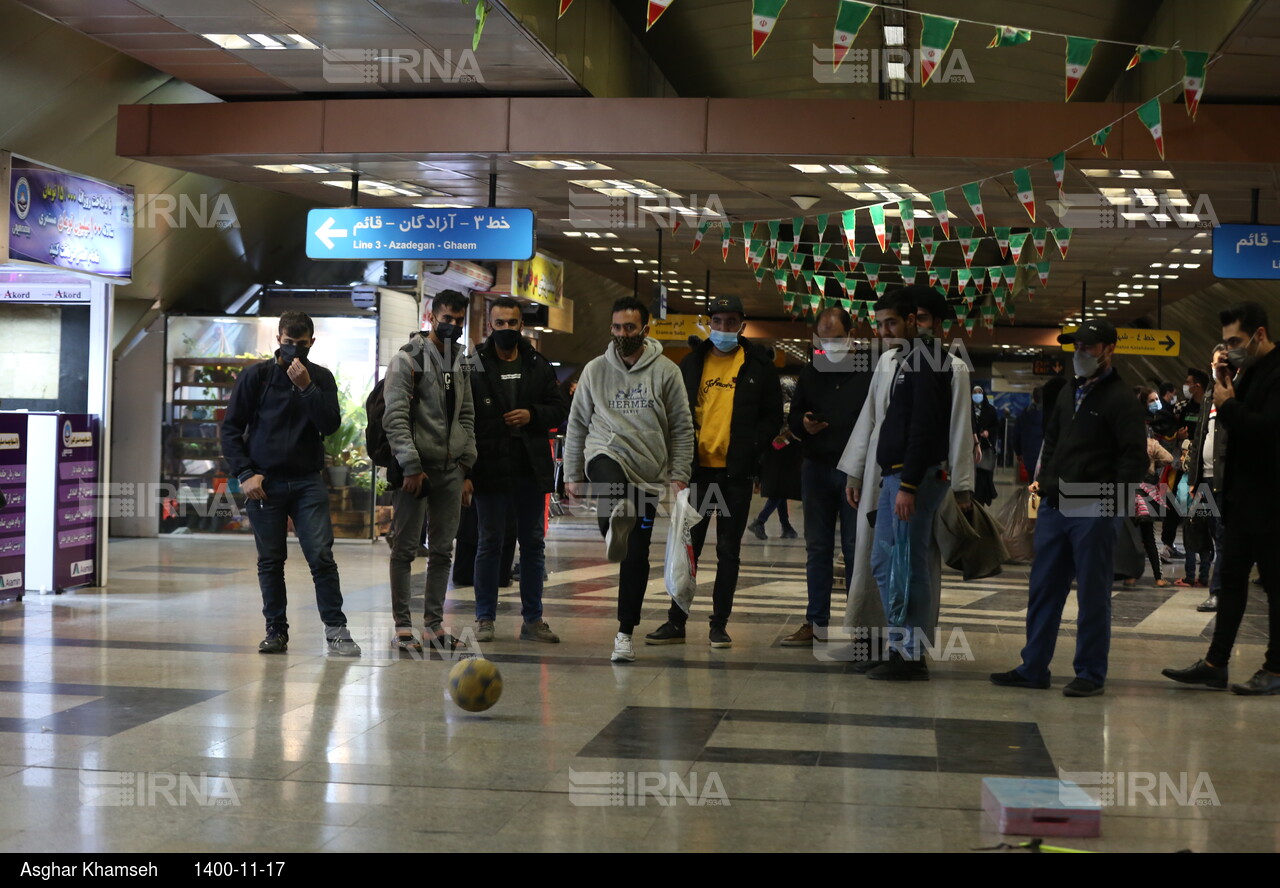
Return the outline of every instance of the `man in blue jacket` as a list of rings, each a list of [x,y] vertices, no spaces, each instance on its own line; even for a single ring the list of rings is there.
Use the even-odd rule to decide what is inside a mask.
[[[360,649],[348,632],[337,566],[332,553],[333,538],[328,492],[319,475],[324,465],[323,438],[339,429],[341,416],[334,377],[329,370],[307,359],[315,340],[313,321],[303,312],[289,311],[280,317],[277,339],[280,346],[272,360],[243,369],[236,381],[221,429],[222,450],[241,486],[258,550],[258,571],[267,635],[258,647],[261,654],[285,653],[288,645],[287,601],[284,570],[287,553],[287,526],[290,518],[312,574],[317,604],[323,622],[329,653],[341,656],[360,656]]]

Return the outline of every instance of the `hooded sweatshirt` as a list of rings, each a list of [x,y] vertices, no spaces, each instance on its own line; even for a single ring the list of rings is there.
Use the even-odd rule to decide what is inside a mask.
[[[447,367],[439,349],[432,343],[425,332],[411,337],[410,344],[394,354],[388,367],[384,391],[386,405],[383,422],[385,434],[401,470],[406,477],[424,472],[443,471],[458,465],[465,470],[475,463],[477,451],[474,429],[474,408],[469,373],[471,367],[457,343],[445,343],[451,361]],[[452,385],[454,393],[452,416],[447,413],[447,382]]]
[[[687,392],[678,366],[663,356],[660,342],[647,337],[644,350],[634,366],[627,367],[611,341],[603,355],[590,361],[584,368],[572,404],[566,436],[564,463],[566,480],[577,483],[586,480],[586,466],[597,456],[609,456],[621,466],[630,482],[641,487],[668,481],[688,482],[694,458],[694,431]]]

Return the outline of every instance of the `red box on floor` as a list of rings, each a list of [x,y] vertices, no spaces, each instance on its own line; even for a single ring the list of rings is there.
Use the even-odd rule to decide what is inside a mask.
[[[1100,835],[1101,804],[1082,790],[1078,784],[1068,781],[1047,779],[983,778],[983,809],[995,823],[1001,834],[1040,836],[1066,836],[1091,837]]]

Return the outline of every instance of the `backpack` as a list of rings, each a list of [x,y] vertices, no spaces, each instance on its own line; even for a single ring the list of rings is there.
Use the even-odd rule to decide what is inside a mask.
[[[365,403],[367,423],[365,436],[367,453],[375,466],[399,470],[398,464],[386,435],[383,425],[386,407],[384,390],[385,377],[377,382],[367,397]],[[410,406],[410,422],[412,427],[413,407],[418,396],[417,389],[420,373],[414,369],[412,377],[413,385]],[[413,351],[415,346],[408,344],[401,347],[400,351]]]

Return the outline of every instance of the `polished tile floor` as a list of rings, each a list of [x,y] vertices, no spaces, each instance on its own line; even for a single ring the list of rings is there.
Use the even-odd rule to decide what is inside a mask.
[[[1027,568],[969,585],[946,575],[943,626],[960,628],[973,658],[933,663],[930,683],[874,683],[806,650],[780,648],[777,641],[804,621],[803,541],[747,540],[729,651],[706,646],[704,598],[697,600],[686,646],[638,647],[635,664],[611,664],[615,573],[588,518],[564,518],[552,525],[546,615],[563,644],[520,643],[517,589],[503,589],[496,641],[481,647],[503,672],[503,699],[486,714],[463,713],[446,696],[447,659],[391,653],[385,544],[343,543],[337,547],[349,620],[366,654],[359,661],[325,658],[304,560],[290,551],[292,642],[287,656],[257,655],[262,629],[251,541],[192,537],[112,542],[110,587],[0,606],[0,851],[198,851],[789,850],[956,851],[992,846],[1003,840],[982,810],[982,776],[1053,777],[1063,770],[1121,802],[1104,808],[1102,837],[1055,842],[1094,851],[1272,851],[1280,849],[1280,750],[1275,727],[1280,698],[1255,699],[1179,687],[1161,678],[1158,670],[1202,657],[1212,616],[1194,613],[1203,590],[1117,589],[1110,683],[1104,697],[1072,701],[1057,692],[994,689],[985,675],[1014,666],[1021,645]],[[1246,678],[1261,661],[1265,604],[1255,595],[1237,653],[1237,676]],[[663,620],[661,525],[655,535],[653,578],[640,636]],[[472,624],[471,589],[450,591],[450,620],[456,633]],[[1071,639],[1065,629],[1054,684],[1069,678]],[[715,571],[705,564],[699,583],[708,588]]]

